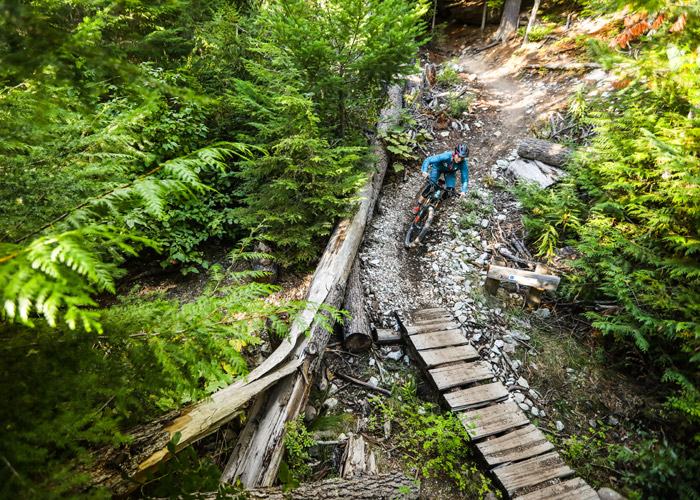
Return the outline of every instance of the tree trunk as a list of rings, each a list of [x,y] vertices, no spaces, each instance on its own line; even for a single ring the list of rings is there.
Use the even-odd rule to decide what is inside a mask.
[[[372,338],[369,319],[365,309],[365,304],[364,295],[360,278],[360,270],[359,259],[356,258],[351,271],[346,290],[344,302],[342,308],[350,313],[350,319],[346,319],[343,329],[343,333],[345,344],[348,350],[353,353],[361,353],[372,347]]]
[[[412,500],[418,498],[420,491],[409,477],[399,472],[377,475],[368,475],[356,476],[350,479],[335,478],[314,483],[304,483],[297,488],[283,493],[279,487],[254,489],[246,490],[247,498],[259,500],[374,500]],[[217,498],[215,492],[204,496],[208,500]],[[235,495],[230,495],[231,500],[239,498]]]
[[[339,476],[344,479],[348,479],[365,474],[367,471],[367,467],[368,461],[366,455],[366,448],[363,436],[356,437],[351,436],[347,442]]]
[[[483,32],[485,29],[486,24],[488,15],[488,4],[487,0],[484,1],[484,6],[482,16],[481,28],[479,29]]]
[[[129,430],[125,434],[132,436],[132,442],[122,447],[116,448],[109,446],[92,452],[93,464],[86,472],[92,476],[91,488],[106,488],[116,496],[124,495],[135,489],[139,484],[123,479],[122,474],[140,481],[145,478],[146,471],[154,469],[161,462],[171,458],[166,446],[177,432],[182,433],[176,449],[179,450],[214,432],[220,427],[242,413],[238,408],[244,403],[283,377],[295,371],[301,363],[297,361],[288,363],[272,373],[241,387],[234,384],[214,394],[209,400],[181,411],[171,412],[153,421]],[[236,385],[237,390],[231,390]]]
[[[277,473],[284,449],[285,424],[296,419],[305,405],[311,386],[313,374],[320,364],[330,333],[319,324],[314,324],[309,335],[296,336],[291,354],[292,358],[301,362],[300,369],[275,386],[269,395],[267,403],[257,414],[248,418],[248,422],[222,475],[222,481],[232,483],[239,478],[243,485],[250,488],[271,486],[277,478]],[[378,136],[374,142],[374,153],[379,159],[377,167],[359,194],[362,201],[355,217],[343,219],[336,228],[318,265],[311,287],[320,287],[323,292],[323,303],[337,307],[342,304],[346,283],[366,226],[374,213],[374,206],[388,163],[388,154]],[[401,88],[394,86],[389,91],[391,106],[382,113],[379,129],[387,130],[390,117],[397,115],[401,107]],[[310,295],[307,300],[317,301]]]
[[[518,27],[519,14],[520,10],[521,0],[506,0],[498,31],[495,36],[495,38],[505,44],[506,41],[509,35],[515,31]]]
[[[518,145],[517,154],[523,158],[540,161],[544,163],[558,167],[564,166],[570,157],[572,152],[570,148],[551,142],[538,139],[531,137],[527,137]]]
[[[261,271],[267,274],[256,279],[257,282],[275,284],[278,278],[278,267],[275,262],[267,258],[260,258],[253,261],[251,266],[253,271]],[[260,242],[255,245],[254,251],[260,253],[271,254],[272,252],[271,248],[264,243]]]
[[[533,7],[526,30],[525,36],[524,37],[522,46],[524,47],[528,41],[530,33],[533,27],[536,20],[537,12],[539,8],[541,0],[535,0]]]

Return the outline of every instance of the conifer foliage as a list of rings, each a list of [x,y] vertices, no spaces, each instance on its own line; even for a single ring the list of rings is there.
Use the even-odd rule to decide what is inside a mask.
[[[614,41],[615,52],[598,47],[602,60],[626,82],[611,94],[588,98],[576,108],[582,120],[595,125],[596,135],[591,143],[580,147],[569,169],[574,176],[549,195],[531,193],[522,200],[531,208],[528,227],[539,242],[548,241],[547,251],[565,243],[576,246],[580,256],[573,263],[577,272],[570,292],[580,298],[612,301],[617,306],[605,312],[589,312],[594,328],[645,354],[670,392],[667,407],[682,424],[674,429],[679,440],[700,440],[700,211],[700,117],[698,49],[700,44],[697,1],[688,6],[656,1],[657,13],[644,4],[641,15],[631,12],[629,26],[643,25],[648,36],[639,38],[640,33],[625,31]],[[681,446],[683,453],[661,451],[638,484],[645,489],[645,498],[662,498],[670,490],[698,491],[697,479],[685,478],[680,483],[665,474],[668,457],[673,457],[680,469],[699,460],[698,452]],[[678,18],[688,19],[684,30],[677,29]]]
[[[268,335],[283,337],[303,303],[272,304],[265,299],[277,288],[253,282],[260,274],[221,269],[205,259],[205,248],[223,242],[229,247],[250,248],[251,236],[267,241],[284,265],[313,264],[337,218],[352,213],[354,197],[368,170],[368,130],[382,105],[382,87],[405,73],[422,35],[425,3],[406,0],[305,2],[295,0],[261,3],[222,0],[159,2],[33,0],[0,6],[0,256],[0,337],[3,347],[0,381],[3,438],[0,442],[0,498],[85,498],[80,489],[88,479],[74,471],[90,462],[89,449],[97,445],[128,443],[127,427],[204,397],[248,372],[242,352]],[[128,265],[139,258],[177,266],[184,273],[209,271],[211,281],[202,296],[186,304],[136,290],[113,307],[99,307],[118,287]],[[339,312],[321,308],[332,321],[340,320]],[[86,497],[109,497],[106,491],[91,491]],[[246,252],[230,257],[238,263]]]

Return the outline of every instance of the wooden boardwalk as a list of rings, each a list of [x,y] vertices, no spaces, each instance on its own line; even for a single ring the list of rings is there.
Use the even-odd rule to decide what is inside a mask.
[[[442,394],[445,402],[463,423],[482,458],[503,490],[511,498],[519,500],[598,500],[598,494],[580,478],[567,479],[575,474],[565,463],[541,431],[530,423],[528,418],[515,402],[508,400],[509,392],[504,385],[496,381],[489,365],[480,359],[479,354],[469,343],[452,315],[442,307],[413,311],[413,324],[406,327],[409,346],[436,389]]]

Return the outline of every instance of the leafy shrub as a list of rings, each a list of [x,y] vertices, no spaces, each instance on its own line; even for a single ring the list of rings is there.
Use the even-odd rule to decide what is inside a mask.
[[[452,413],[440,413],[434,405],[420,402],[415,396],[416,384],[410,380],[407,384],[397,388],[402,398],[393,398],[387,401],[383,401],[377,398],[370,400],[374,405],[369,421],[370,430],[377,430],[382,426],[384,421],[389,420],[401,430],[396,433],[402,437],[399,446],[404,452],[404,458],[408,466],[417,468],[425,478],[443,475],[447,477],[462,491],[469,489],[474,493],[488,491],[490,480],[481,475],[481,484],[470,481],[469,475],[477,472],[476,466],[471,460],[471,449],[466,444],[470,439],[462,422]]]
[[[698,135],[686,132],[697,129],[700,123],[697,113],[700,76],[695,65],[696,51],[700,42],[695,28],[668,35],[665,25],[641,40],[630,57],[622,52],[599,51],[606,64],[617,65],[626,81],[608,95],[589,98],[580,116],[586,125],[594,125],[596,134],[587,146],[580,148],[569,168],[573,178],[555,187],[551,194],[526,196],[523,203],[529,209],[527,225],[542,254],[550,253],[561,241],[576,247],[580,257],[572,263],[577,272],[570,293],[584,300],[610,300],[618,305],[614,312],[588,312],[595,328],[624,345],[645,353],[657,377],[662,373],[669,392],[665,410],[681,423],[670,430],[676,440],[700,439],[700,356],[700,268],[697,257],[700,250],[698,178],[700,174]],[[675,443],[639,457],[649,464],[644,493],[670,491],[669,465],[679,457]],[[685,7],[669,5],[668,19],[677,19]],[[688,464],[697,459],[694,453],[684,453]],[[675,465],[685,467],[681,459]]]
[[[6,349],[0,369],[0,389],[6,396],[0,411],[7,434],[0,444],[0,452],[18,474],[5,490],[10,498],[35,498],[34,489],[55,491],[57,497],[78,488],[88,478],[67,471],[88,460],[87,447],[105,444],[120,445],[131,439],[124,429],[147,418],[205,397],[248,372],[241,352],[246,346],[259,344],[260,332],[271,327],[280,338],[286,335],[288,324],[280,318],[291,314],[292,319],[304,306],[303,302],[274,306],[263,300],[275,287],[254,282],[240,283],[262,274],[258,272],[226,273],[213,268],[214,279],[204,294],[193,303],[183,304],[154,297],[148,302],[134,294],[110,309],[92,311],[102,328],[101,335],[90,334],[79,328],[72,330],[61,324],[53,328],[36,320],[34,329],[20,324],[5,325],[2,338]]]
[[[665,500],[671,491],[676,498],[696,499],[700,497],[700,479],[696,473],[700,465],[700,453],[697,446],[692,443],[681,443],[671,444],[665,439],[645,439],[633,452],[625,448],[621,448],[620,458],[631,468],[625,472],[624,478],[631,487],[637,489],[636,495],[629,497],[650,500]]]
[[[470,93],[465,97],[458,97],[454,94],[450,94],[446,97],[447,105],[446,111],[451,117],[457,118],[461,116],[465,112],[469,112],[471,102],[474,100],[475,95]]]
[[[442,65],[436,76],[436,81],[441,84],[446,85],[451,85],[459,83],[461,81],[459,77],[456,69],[451,66],[447,65]]]
[[[553,32],[554,28],[550,26],[537,25],[533,27],[530,32],[528,36],[529,41],[534,42],[540,41],[546,37]],[[518,28],[517,32],[520,36],[524,37],[526,32],[527,27],[526,26]]]
[[[311,469],[308,464],[311,458],[309,454],[309,448],[317,443],[311,436],[305,426],[303,420],[305,415],[301,414],[296,421],[290,422],[285,425],[286,434],[284,440],[286,455],[286,459],[284,470],[281,470],[280,477],[283,483],[291,487],[297,487],[300,482],[311,480]]]

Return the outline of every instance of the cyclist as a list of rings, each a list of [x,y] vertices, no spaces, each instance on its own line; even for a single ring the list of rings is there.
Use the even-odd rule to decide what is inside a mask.
[[[461,173],[461,178],[462,182],[460,196],[462,198],[466,197],[466,193],[468,185],[468,166],[466,161],[466,157],[469,153],[468,147],[464,144],[460,143],[455,147],[454,151],[449,151],[426,158],[423,163],[421,168],[423,179],[429,176],[433,182],[437,183],[441,174],[444,175],[445,183],[447,188],[442,199],[446,198],[448,191],[454,191],[456,183],[456,173],[458,169]],[[431,186],[427,186],[421,194],[416,206],[414,208],[414,212],[418,212],[421,204],[429,192]],[[432,165],[432,172],[427,173]]]

